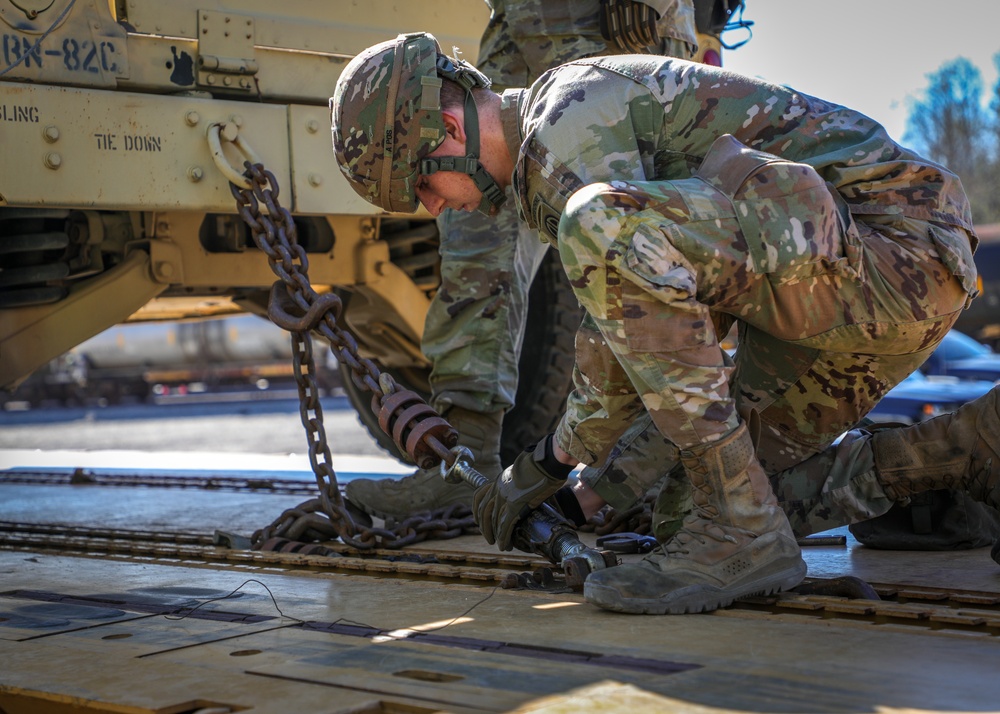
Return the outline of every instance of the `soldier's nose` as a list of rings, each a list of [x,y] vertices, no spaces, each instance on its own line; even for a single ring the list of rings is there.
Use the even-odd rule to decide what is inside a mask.
[[[424,190],[417,189],[416,194],[418,199],[424,206],[431,215],[437,217],[443,209],[443,200]]]
[[[429,197],[424,203],[428,211],[436,218],[444,209],[444,200],[436,197]]]

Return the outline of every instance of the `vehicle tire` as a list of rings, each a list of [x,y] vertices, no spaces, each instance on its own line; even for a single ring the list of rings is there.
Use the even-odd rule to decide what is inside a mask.
[[[550,250],[546,255],[529,292],[529,307],[522,352],[519,361],[519,382],[515,406],[505,417],[505,426],[501,441],[501,459],[505,465],[510,464],[519,452],[539,438],[553,431],[564,410],[566,397],[572,387],[572,373],[575,357],[575,335],[583,313],[577,302],[556,254]],[[409,462],[379,426],[377,416],[371,410],[371,394],[357,387],[351,378],[350,369],[340,364],[343,387],[362,424],[380,446],[401,462]],[[427,372],[391,372],[397,383],[428,398]]]
[[[519,364],[519,379],[515,405],[505,417],[501,448],[501,461],[508,466],[522,450],[555,429],[565,409],[566,398],[572,388],[572,374],[575,361],[575,336],[583,316],[583,310],[578,303],[555,251],[548,251],[530,290],[528,316]]]

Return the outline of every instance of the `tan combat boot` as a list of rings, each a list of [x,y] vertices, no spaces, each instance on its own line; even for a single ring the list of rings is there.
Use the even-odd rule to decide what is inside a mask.
[[[886,495],[898,502],[905,503],[909,496],[928,490],[949,489],[966,491],[975,499],[995,508],[1000,508],[1000,387],[996,386],[986,394],[964,405],[956,411],[912,426],[875,432],[872,438],[876,474]]]
[[[345,488],[347,499],[369,514],[383,519],[392,518],[399,520],[417,512],[439,509],[459,504],[471,507],[475,489],[465,483],[449,484],[441,476],[439,469],[422,470],[400,479],[359,479],[348,482]],[[492,481],[502,471],[499,453],[503,412],[483,413],[475,412],[453,406],[445,416],[459,432],[459,445],[469,448],[475,457],[474,468]]]
[[[745,424],[719,441],[681,451],[681,460],[692,486],[693,509],[672,539],[637,563],[626,564],[592,573],[584,583],[584,597],[591,603],[610,610],[632,613],[667,614],[708,611],[728,605],[737,598],[789,589],[799,584],[808,570],[784,512],[779,508],[766,476],[755,455],[752,440]]]

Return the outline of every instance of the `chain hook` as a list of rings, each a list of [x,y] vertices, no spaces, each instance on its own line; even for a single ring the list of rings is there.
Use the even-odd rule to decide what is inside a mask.
[[[222,141],[230,143],[241,153],[244,158],[252,164],[258,164],[262,163],[258,155],[240,133],[235,123],[229,122],[210,124],[207,131],[207,138],[213,161],[230,182],[243,189],[251,189],[253,184],[243,171],[238,170],[230,163],[223,150]]]

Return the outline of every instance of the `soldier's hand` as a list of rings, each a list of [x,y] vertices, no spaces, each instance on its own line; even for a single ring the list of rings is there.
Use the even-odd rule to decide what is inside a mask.
[[[476,521],[487,541],[492,544],[496,543],[500,550],[512,550],[513,530],[519,522],[549,497],[565,485],[568,476],[573,467],[561,463],[553,456],[551,435],[545,438],[532,448],[518,455],[513,464],[509,467],[494,481],[479,488],[474,495],[473,510]]]
[[[600,26],[601,33],[605,40],[618,46],[625,53],[645,53],[658,50],[660,42],[656,25],[660,15],[650,6],[637,0],[601,0]]]

